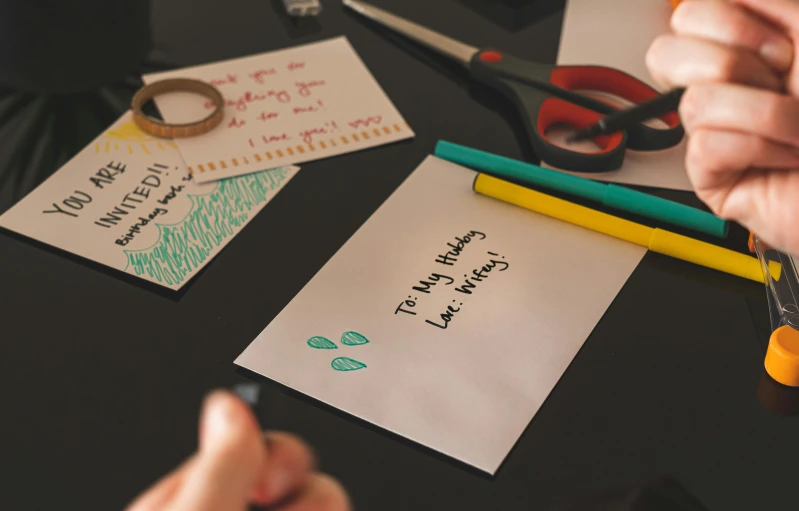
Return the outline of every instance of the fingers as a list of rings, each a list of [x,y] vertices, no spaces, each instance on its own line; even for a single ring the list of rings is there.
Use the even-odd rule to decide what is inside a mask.
[[[301,493],[291,502],[280,508],[280,511],[351,511],[351,505],[346,493],[340,484],[329,476],[316,474],[310,480]]]
[[[764,63],[780,74],[789,69],[793,60],[793,46],[785,31],[772,24],[767,22],[740,6],[723,0],[689,0],[681,3],[675,11],[671,19],[671,25],[674,32],[679,35],[702,39],[740,50],[744,50],[761,58]],[[769,4],[774,2],[757,0],[757,4]]]
[[[686,161],[686,166],[689,177],[699,197],[719,216],[746,224],[750,223],[755,210],[752,203],[753,199],[751,195],[731,193],[739,186],[740,182],[751,169],[793,169],[799,166],[799,150],[755,135],[740,132],[706,129],[699,129],[689,137]]]
[[[799,202],[796,198],[796,192],[799,188],[799,157],[794,149],[749,134],[708,130],[699,130],[689,138],[686,164],[689,175],[699,197],[720,217],[738,222],[759,235],[773,246],[791,253],[799,253],[799,232],[795,227],[795,218],[799,217]]]
[[[799,30],[799,4],[794,0],[732,0],[733,3],[742,6],[790,34],[796,34]]]
[[[298,438],[287,433],[271,432],[265,436],[267,448],[267,462],[259,477],[253,496],[253,500],[260,505],[270,505],[282,500],[296,492],[306,484],[316,464],[314,456],[308,446]]]
[[[716,129],[749,133],[780,143],[799,146],[799,100],[791,96],[777,94],[773,92],[750,88],[732,84],[708,84],[689,87],[683,95],[679,109],[681,119],[688,133],[701,129]]]
[[[228,392],[214,392],[205,401],[200,426],[200,447],[198,453],[140,497],[129,507],[127,511],[245,511],[250,503],[266,506],[280,505],[281,511],[349,511],[350,505],[344,489],[330,477],[312,473],[315,467],[315,459],[310,449],[298,438],[290,434],[274,432],[264,435],[260,432],[256,419],[244,403]]]
[[[194,462],[194,458],[190,458],[188,461],[163,478],[146,492],[137,498],[127,509],[127,511],[159,511],[165,508],[167,504],[171,501],[181,485],[185,476]]]
[[[764,61],[752,52],[737,49],[704,39],[667,34],[657,38],[650,47],[646,56],[647,67],[655,80],[668,87],[684,87],[696,83],[719,82],[733,82],[773,90],[781,90],[784,82]]]
[[[191,469],[185,475],[182,486],[173,500],[170,510],[179,511],[210,511],[215,510],[244,511],[265,464],[266,456],[263,440],[257,422],[245,404],[230,393],[221,391],[211,394],[206,400],[201,420],[200,449]]]

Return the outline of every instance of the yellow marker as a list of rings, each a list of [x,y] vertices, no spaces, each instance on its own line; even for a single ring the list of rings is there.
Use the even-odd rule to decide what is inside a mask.
[[[488,196],[561,220],[646,247],[652,251],[759,282],[764,284],[764,278],[759,261],[753,257],[671,232],[646,226],[563,200],[483,174],[478,174],[474,184],[474,190],[478,193]],[[771,266],[772,273],[780,273],[779,265]]]

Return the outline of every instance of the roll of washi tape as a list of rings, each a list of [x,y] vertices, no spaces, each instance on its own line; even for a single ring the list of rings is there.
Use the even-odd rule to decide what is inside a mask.
[[[163,80],[146,85],[136,92],[131,103],[134,121],[140,129],[152,135],[162,138],[182,138],[200,135],[210,131],[220,124],[224,116],[224,98],[217,88],[209,84],[198,80],[180,78]],[[168,123],[143,113],[143,105],[156,96],[170,92],[193,92],[206,97],[215,103],[215,108],[208,116],[195,122],[185,123]]]

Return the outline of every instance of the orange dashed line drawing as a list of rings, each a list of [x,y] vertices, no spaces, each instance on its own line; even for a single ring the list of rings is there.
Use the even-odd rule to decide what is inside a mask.
[[[268,160],[274,159],[273,158],[273,157],[271,153],[272,152],[265,152],[265,154]]]
[[[237,159],[233,158],[231,159],[233,166],[238,166],[238,162]]]
[[[376,127],[373,131],[374,135],[379,137],[380,135],[381,137],[381,133],[380,132]]]
[[[189,167],[188,169],[189,173],[193,175],[194,172],[192,167]]]
[[[326,145],[324,141],[322,141],[319,143],[321,148],[324,149],[326,148]]]
[[[398,132],[402,130],[401,129],[399,125],[398,124],[394,124],[394,130]]]
[[[283,154],[281,150],[276,150],[276,154],[278,158],[282,158],[283,156]]]
[[[219,162],[222,169],[226,169],[227,167],[226,163],[222,160],[219,161],[221,162]]]
[[[315,147],[311,144],[309,144],[309,150],[311,151],[315,151]]]
[[[354,141],[360,141],[360,140],[357,134],[352,134],[351,137],[353,140]]]
[[[200,172],[204,172],[205,171],[203,166],[200,164],[198,164],[198,168]]]
[[[151,154],[149,150],[143,142],[141,145],[141,146],[143,150],[146,154]]]
[[[211,162],[210,162],[206,165],[208,165],[209,169],[213,171],[216,170],[216,166]]]
[[[306,151],[304,149],[303,147],[298,145],[296,148],[299,153],[302,154]]]
[[[369,134],[365,131],[364,130],[361,134],[362,137],[367,140],[369,139]]]
[[[349,141],[346,136],[342,136],[341,139],[344,144],[348,144],[349,142]]]
[[[262,159],[256,152],[253,156],[254,156],[255,160],[259,162],[263,160]]]
[[[158,142],[160,143],[157,143],[158,148],[161,150],[165,150],[165,149],[162,143]]]
[[[287,147],[289,148],[286,148],[287,153],[290,155],[294,155],[294,152],[292,148],[291,147]]]
[[[337,147],[335,146],[337,145],[335,140],[333,139],[331,139],[330,142],[333,147]]]
[[[246,156],[242,157],[242,158],[245,165],[249,165],[249,162]]]
[[[390,128],[386,126],[383,127],[383,132],[386,134],[390,134],[391,132]]]

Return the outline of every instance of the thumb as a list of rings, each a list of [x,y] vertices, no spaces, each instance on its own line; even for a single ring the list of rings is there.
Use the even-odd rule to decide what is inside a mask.
[[[200,428],[200,448],[194,463],[170,509],[174,511],[245,511],[252,492],[265,466],[265,446],[256,420],[246,405],[230,393],[219,391],[210,395],[205,401]]]

